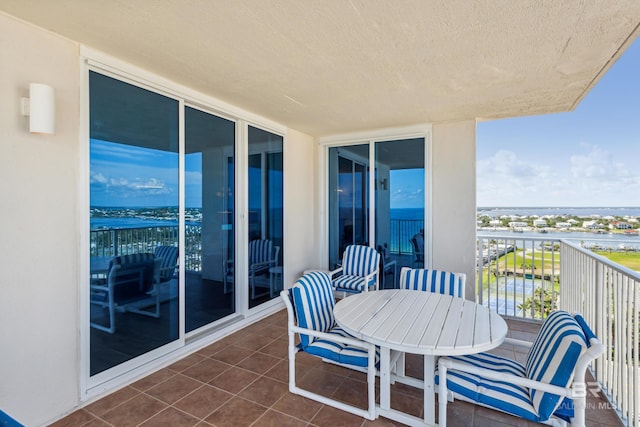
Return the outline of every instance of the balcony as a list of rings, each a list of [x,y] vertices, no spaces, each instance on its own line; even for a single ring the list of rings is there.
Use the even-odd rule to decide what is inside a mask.
[[[477,236],[477,301],[495,310],[508,320],[511,337],[532,340],[546,314],[556,308],[582,313],[608,350],[592,368],[587,415],[588,424],[638,426],[640,406],[640,371],[638,362],[639,322],[640,275],[569,242],[554,239],[501,237],[492,234]],[[366,425],[361,419],[288,393],[286,361],[286,316],[281,312],[254,324],[60,420],[56,425],[81,425],[98,420],[117,425],[123,415],[140,418],[139,423],[152,423],[179,419],[192,424],[252,422],[257,424],[294,422],[303,425],[334,425],[337,419],[350,425]],[[176,240],[177,227],[155,227],[147,229],[111,230],[92,232],[92,256],[104,256],[145,251],[160,243]],[[364,376],[309,360],[307,379],[317,386],[347,400],[359,400],[364,394]],[[450,408],[452,425],[456,419],[480,426],[496,421],[509,425],[522,425],[519,420],[461,402],[455,402]],[[403,228],[420,229],[420,224],[396,224],[391,238],[391,257],[397,261],[408,257],[412,249],[403,246]],[[397,395],[404,395],[406,410],[421,416],[421,391],[397,385]],[[197,255],[186,260],[186,270],[197,270],[199,265],[197,247],[186,251]],[[506,345],[495,352],[521,360],[526,356]],[[421,357],[408,359],[408,367],[418,377],[422,371]],[[129,413],[129,408],[149,400],[149,412]],[[198,226],[187,228],[187,244],[191,235],[198,235]]]
[[[373,422],[288,392],[288,378],[286,312],[283,310],[196,352],[185,358],[75,412],[53,424],[53,427],[95,425],[139,425],[143,426],[166,425],[200,426],[221,425],[355,426],[392,425],[390,420],[380,418]],[[353,404],[366,406],[366,379],[364,374],[322,362],[314,357],[305,358],[303,353],[298,361],[306,373],[297,380],[317,392],[327,393],[333,397]],[[449,425],[485,426],[489,425],[516,426],[535,425],[504,414],[474,406],[465,402],[457,401],[449,406]],[[593,390],[587,400],[587,425],[617,427],[622,426],[616,414],[601,392]],[[422,415],[422,391],[397,383],[392,389],[392,406],[401,405],[404,411],[418,416]],[[539,327],[537,323],[509,319],[510,337],[521,339],[533,339]],[[418,377],[422,375],[422,357],[407,355],[407,373]],[[514,352],[513,348],[504,345],[494,351],[521,360],[526,354]]]

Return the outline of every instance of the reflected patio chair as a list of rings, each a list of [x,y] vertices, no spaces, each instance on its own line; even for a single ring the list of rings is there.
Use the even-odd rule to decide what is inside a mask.
[[[461,356],[440,357],[435,381],[438,385],[439,403],[439,425],[446,425],[447,401],[455,399],[463,400],[535,422],[556,425],[565,425],[568,421],[573,426],[585,426],[585,416],[587,385],[585,381],[585,372],[589,365],[606,351],[580,314],[572,315],[565,311],[554,311],[548,316],[533,343],[507,338],[504,343],[530,347],[525,364],[495,354],[485,353]]]
[[[116,312],[127,312],[127,305],[150,297],[149,293],[153,288],[153,282],[155,263],[155,257],[153,253],[139,253],[114,257],[110,262],[109,269],[105,283],[95,282],[90,285],[90,304],[108,309],[108,325],[94,321],[90,322],[91,327],[113,334],[116,330]],[[154,315],[147,312],[139,314]]]
[[[270,282],[266,277],[269,273],[269,269],[278,265],[278,259],[280,247],[274,246],[271,240],[265,239],[259,239],[249,242],[249,281],[251,292],[251,298],[254,299],[269,294],[270,290],[260,294],[255,293],[258,286],[268,288],[270,287]],[[261,275],[266,278],[263,283],[257,280]]]
[[[335,302],[331,281],[327,273],[315,271],[304,275],[289,289],[283,290],[280,294],[287,308],[288,326],[289,391],[293,393],[371,420],[375,419],[375,388],[376,366],[379,362],[379,354],[374,345],[360,340],[350,335],[336,325],[333,313]],[[313,392],[299,387],[296,383],[296,356],[300,351],[331,362],[365,371],[367,375],[367,410]],[[300,343],[296,345],[295,334],[299,335]]]
[[[357,245],[348,245],[345,250],[342,261],[342,267],[330,272],[333,287],[336,292],[343,292],[344,297],[348,293],[355,293],[366,292],[372,287],[377,291],[379,287],[379,274],[380,254],[373,248],[367,246]],[[341,273],[342,275],[335,277]]]
[[[424,267],[424,236],[420,233],[416,233],[410,240],[411,245],[413,254],[412,266],[415,268],[419,265]]]
[[[161,302],[177,297],[177,283],[175,281],[178,265],[178,247],[161,245],[157,247],[154,253],[154,265],[153,288],[146,293],[150,296],[147,300],[142,300],[127,305],[126,309],[131,312],[149,316],[156,318],[160,318],[160,306]],[[148,307],[154,307],[153,311],[149,310]]]

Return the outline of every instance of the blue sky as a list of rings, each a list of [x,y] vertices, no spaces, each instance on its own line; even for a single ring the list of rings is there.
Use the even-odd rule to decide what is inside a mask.
[[[591,90],[573,112],[499,120],[477,123],[477,206],[600,206],[604,207],[627,206],[640,206],[640,40],[636,40]]]

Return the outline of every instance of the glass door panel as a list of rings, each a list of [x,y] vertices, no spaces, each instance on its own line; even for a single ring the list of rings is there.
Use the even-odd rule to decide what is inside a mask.
[[[194,108],[186,107],[185,112],[185,324],[186,332],[190,332],[235,312],[234,228],[234,169],[235,123]]]
[[[92,71],[89,76],[90,94],[90,276],[87,281],[90,288],[90,376],[95,375],[179,339],[178,263],[179,161],[178,144],[179,102],[173,99]]]
[[[425,154],[424,147],[425,143],[424,138],[375,142],[376,181],[375,190],[375,241],[377,250],[383,255],[383,272],[380,283],[381,288],[396,288],[400,270],[404,266],[424,268],[424,260],[425,174],[424,160]]]
[[[283,255],[283,140],[282,136],[249,126],[248,139],[248,227],[248,266],[247,277],[249,304],[250,308],[277,297],[282,287]]]
[[[330,147],[329,152],[329,268],[334,269],[340,263],[345,249],[348,245],[355,244],[368,245],[369,225],[368,180],[369,166],[367,144],[342,147]]]

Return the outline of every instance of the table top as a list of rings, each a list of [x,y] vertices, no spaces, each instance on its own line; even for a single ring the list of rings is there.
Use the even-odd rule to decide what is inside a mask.
[[[336,322],[347,332],[360,339],[395,350],[418,354],[433,355],[457,355],[475,353],[489,350],[500,345],[506,336],[508,328],[506,322],[496,313],[481,305],[471,301],[456,297],[423,291],[393,289],[365,292],[344,298],[337,303],[334,312]]]

